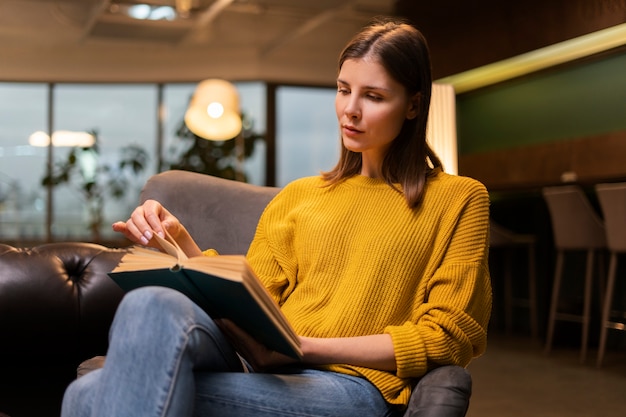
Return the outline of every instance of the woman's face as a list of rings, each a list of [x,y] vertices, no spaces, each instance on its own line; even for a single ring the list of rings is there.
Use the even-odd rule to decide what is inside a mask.
[[[366,57],[361,59],[349,59],[344,61],[337,79],[337,93],[335,102],[336,112],[340,127],[343,144],[349,150],[362,153],[364,165],[369,160],[377,164],[381,164],[385,154],[391,143],[399,133],[405,120],[416,116],[416,102],[408,96],[405,87],[390,76],[382,65],[375,60]]]

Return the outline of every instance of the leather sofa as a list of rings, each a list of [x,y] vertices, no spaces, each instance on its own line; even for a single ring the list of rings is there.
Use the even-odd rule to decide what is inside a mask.
[[[107,345],[107,331],[117,306],[123,295],[122,291],[106,275],[117,264],[125,249],[109,249],[99,245],[84,243],[53,243],[30,248],[16,248],[0,243],[0,412],[13,417],[58,416],[63,392],[68,383],[75,377],[77,365],[84,359],[103,352]]]
[[[109,248],[95,244],[76,242],[72,243],[52,243],[30,248],[16,248],[0,243],[0,412],[12,417],[58,416],[64,388],[75,378],[78,366],[89,358],[106,354],[108,330],[123,293],[107,275],[127,250],[123,248]],[[262,187],[184,171],[169,171],[150,177],[141,193],[140,200],[157,199],[184,223],[201,248],[214,248],[224,255],[245,253],[254,233],[255,227],[262,210],[279,189],[271,187]],[[467,409],[471,392],[471,376],[464,368],[447,366],[432,371],[419,381],[421,386],[413,396],[405,416],[463,416]],[[432,412],[424,413],[423,402],[447,404]]]

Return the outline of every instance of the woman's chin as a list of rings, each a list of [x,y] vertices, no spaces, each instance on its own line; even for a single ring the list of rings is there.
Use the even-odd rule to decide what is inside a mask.
[[[343,143],[343,146],[348,150],[352,152],[359,153],[364,151],[364,149],[363,144],[358,141],[355,140],[350,138],[346,138],[345,135],[342,139]]]

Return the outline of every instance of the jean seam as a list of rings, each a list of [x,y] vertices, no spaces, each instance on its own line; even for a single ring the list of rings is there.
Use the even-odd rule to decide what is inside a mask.
[[[164,402],[161,417],[164,417],[168,412],[171,406],[171,402],[175,385],[173,382],[177,379],[180,372],[181,364],[183,360],[184,352],[185,348],[189,342],[191,333],[197,330],[203,332],[214,341],[216,340],[211,331],[206,327],[192,322],[184,332],[184,336],[181,340],[181,343],[176,347],[180,350],[177,353],[177,359],[173,369],[170,385],[166,398]],[[227,357],[220,343],[214,343],[213,345],[218,349],[222,357],[226,358]],[[245,364],[242,359],[238,356],[242,367],[241,372],[249,372],[245,366]],[[181,348],[184,351],[180,353]]]

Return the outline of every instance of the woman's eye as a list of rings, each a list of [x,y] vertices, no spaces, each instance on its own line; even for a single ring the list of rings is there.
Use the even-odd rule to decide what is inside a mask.
[[[367,94],[367,98],[373,101],[382,101],[382,97],[375,95],[370,95],[372,94],[368,95]]]
[[[337,90],[338,93],[343,95],[348,94],[348,89],[340,87]]]

